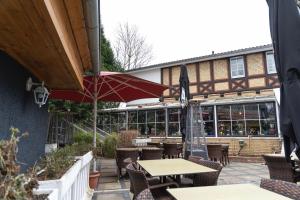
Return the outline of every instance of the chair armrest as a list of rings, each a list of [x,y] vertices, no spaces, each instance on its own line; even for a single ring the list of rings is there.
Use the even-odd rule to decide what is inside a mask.
[[[175,182],[169,182],[167,183],[163,183],[155,185],[149,186],[150,191],[151,190],[165,187],[174,186],[178,188],[180,186]]]

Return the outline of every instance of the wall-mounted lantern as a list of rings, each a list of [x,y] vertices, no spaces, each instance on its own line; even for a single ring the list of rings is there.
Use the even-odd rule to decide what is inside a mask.
[[[27,91],[31,91],[33,85],[37,85],[39,87],[37,87],[33,90],[34,94],[35,103],[39,105],[39,107],[46,104],[49,94],[49,92],[45,86],[44,87],[44,82],[40,83],[34,83],[31,78],[28,78],[26,85],[26,89]]]

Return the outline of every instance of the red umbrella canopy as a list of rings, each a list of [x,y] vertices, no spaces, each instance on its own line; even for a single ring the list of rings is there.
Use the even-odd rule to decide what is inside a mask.
[[[97,100],[101,101],[120,102],[128,102],[134,100],[146,98],[159,98],[162,94],[164,90],[169,87],[149,81],[127,74],[115,72],[107,72],[103,71],[97,76],[84,76],[84,91],[64,90],[52,90],[49,97],[52,99],[58,99],[69,100],[77,102],[85,102],[92,103],[94,100],[94,84],[95,78],[97,85]]]

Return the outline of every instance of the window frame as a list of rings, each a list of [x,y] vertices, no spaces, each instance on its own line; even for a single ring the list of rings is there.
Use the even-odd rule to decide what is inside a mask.
[[[235,57],[231,57],[230,60],[230,68],[231,78],[241,78],[245,77],[245,66],[244,57],[242,56],[239,56]],[[234,60],[238,60],[241,59],[242,61],[243,69],[243,73],[244,74],[240,75],[233,76],[233,72],[232,68],[233,70],[233,65],[232,61]],[[236,71],[239,71],[239,69],[237,68]],[[238,67],[238,65],[236,66],[237,67]]]
[[[277,72],[276,64],[275,63],[274,52],[272,51],[267,51],[265,54],[266,62],[267,74],[276,74]],[[270,68],[269,65],[270,67],[269,63],[270,64],[268,61],[268,55],[269,55],[272,54],[273,56],[274,63],[273,61],[275,71],[270,71],[271,66]]]

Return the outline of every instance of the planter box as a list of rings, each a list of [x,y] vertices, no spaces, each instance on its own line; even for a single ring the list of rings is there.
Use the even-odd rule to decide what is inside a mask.
[[[137,138],[132,140],[132,144],[135,146],[147,146],[147,143],[150,142],[151,142],[151,138]]]
[[[88,152],[88,153],[81,157],[77,157],[80,158],[74,164],[60,179],[43,181],[39,181],[39,188],[34,193],[39,194],[44,191],[50,191],[57,190],[57,200],[77,200],[86,199],[89,194],[90,189],[89,188],[89,179],[90,163],[93,159],[92,152]],[[49,194],[52,195],[52,193]]]

